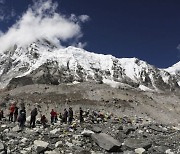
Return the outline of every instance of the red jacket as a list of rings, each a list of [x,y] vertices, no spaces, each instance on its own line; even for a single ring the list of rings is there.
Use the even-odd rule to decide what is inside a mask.
[[[14,113],[15,107],[14,105],[11,105],[9,109],[10,111],[10,113]]]
[[[58,114],[54,111],[52,111],[50,112],[51,116],[52,117],[56,117],[57,115]]]

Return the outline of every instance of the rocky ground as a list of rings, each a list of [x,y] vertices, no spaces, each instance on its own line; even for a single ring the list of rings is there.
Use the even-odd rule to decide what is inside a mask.
[[[17,123],[10,123],[4,120],[1,123],[1,137],[0,152],[6,151],[9,153],[39,153],[43,152],[48,154],[59,153],[103,153],[116,152],[124,154],[139,153],[145,153],[160,154],[164,153],[173,154],[180,153],[179,145],[180,141],[179,125],[180,119],[179,112],[180,114],[180,95],[176,93],[152,92],[144,92],[125,85],[118,88],[113,88],[107,85],[87,82],[74,84],[63,84],[58,86],[52,85],[30,85],[17,88],[10,91],[1,90],[0,95],[1,108],[3,108],[7,117],[9,104],[15,100],[18,105],[25,103],[28,116],[31,110],[37,105],[39,113],[38,116],[45,114],[49,119],[51,108],[55,109],[58,113],[63,112],[64,108],[72,107],[77,117],[79,113],[79,107],[81,106],[83,110],[90,109],[90,113],[86,118],[83,124],[78,123],[78,118],[75,118],[73,125],[57,123],[44,129],[41,124],[37,124],[35,129],[28,128],[29,124],[27,120],[26,127],[22,130],[20,130]],[[96,120],[92,119],[92,114],[94,110],[96,114],[102,113],[103,117],[96,117]]]
[[[25,129],[20,129],[17,123],[10,123],[4,119],[3,120],[0,127],[1,131],[0,135],[1,139],[0,146],[0,153],[19,154],[17,153],[26,154],[34,154],[38,153],[53,154],[67,153],[88,154],[114,153],[131,154],[138,153],[136,154],[148,153],[157,154],[168,153],[166,154],[180,153],[180,149],[179,145],[180,141],[180,129],[174,126],[154,123],[152,123],[141,118],[135,117],[132,119],[126,116],[121,118],[108,114],[99,114],[98,112],[89,110],[89,114],[84,115],[85,119],[84,123],[80,124],[78,120],[78,114],[75,118],[72,124],[64,124],[59,121],[53,125],[49,125],[47,128],[43,128],[43,126],[37,121],[36,128],[29,128],[29,121],[27,120]]]

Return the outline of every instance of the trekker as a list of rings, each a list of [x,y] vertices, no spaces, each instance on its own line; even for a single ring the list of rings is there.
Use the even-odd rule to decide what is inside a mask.
[[[3,116],[3,110],[1,108],[0,113],[0,122],[2,120]]]
[[[55,110],[54,117],[54,122],[57,123],[58,117],[57,116],[57,112]]]
[[[42,115],[41,118],[41,123],[45,129],[47,126],[47,119],[45,115]]]
[[[18,123],[19,121],[19,126],[20,128],[24,128],[24,127],[26,120],[26,110],[24,106],[20,111],[19,114]]]
[[[57,116],[57,114],[54,110],[53,108],[50,113],[51,115],[51,123],[52,125],[55,121],[55,117]]]
[[[80,114],[79,115],[80,122],[81,124],[84,120],[83,115],[83,111],[81,107],[79,109]]]
[[[66,123],[67,123],[68,113],[66,109],[65,107],[63,117],[63,122]]]
[[[14,114],[14,122],[18,121],[17,120],[18,114],[18,109],[20,109],[16,106],[15,105]]]
[[[9,121],[12,122],[13,122],[13,115],[15,108],[14,102],[13,102],[10,107],[9,110]]]
[[[61,113],[60,111],[59,116],[60,122],[63,122],[63,118]]]
[[[69,109],[69,114],[68,112],[69,119],[68,120],[69,124],[71,124],[73,119],[73,111],[71,107]]]
[[[30,127],[34,128],[35,127],[36,117],[38,113],[37,108],[34,108],[31,112],[30,126]]]

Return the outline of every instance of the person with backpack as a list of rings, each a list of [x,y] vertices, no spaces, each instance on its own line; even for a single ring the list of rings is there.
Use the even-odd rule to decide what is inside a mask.
[[[63,122],[66,123],[67,123],[68,113],[69,112],[65,109],[67,108],[64,109],[63,118]]]
[[[14,102],[10,105],[9,110],[9,121],[12,122],[13,122],[13,116],[15,108]]]
[[[56,111],[55,112],[54,117],[55,115],[54,120],[54,122],[57,123],[58,119],[58,115]]]
[[[59,116],[59,117],[61,124],[63,121],[63,117],[60,111]]]
[[[80,122],[81,124],[84,120],[83,115],[83,111],[81,107],[79,109],[80,114],[79,112],[79,116]]]
[[[0,122],[2,120],[3,116],[3,110],[1,108],[0,113]]]
[[[23,129],[26,121],[26,110],[24,106],[20,111],[19,114],[18,123],[19,121],[19,126],[22,130]]]
[[[35,127],[36,117],[38,113],[37,108],[34,108],[31,112],[30,125],[30,127],[34,128]]]
[[[18,121],[17,120],[18,114],[18,109],[20,109],[16,106],[15,105],[14,114],[14,122]]]
[[[54,110],[53,108],[50,113],[51,117],[51,124],[54,124],[56,116],[57,116],[57,114]]]
[[[69,114],[68,112],[69,119],[68,120],[69,124],[71,124],[73,119],[73,111],[71,106],[69,109]]]
[[[45,129],[47,127],[47,123],[48,121],[45,115],[42,115],[41,118],[41,123]]]

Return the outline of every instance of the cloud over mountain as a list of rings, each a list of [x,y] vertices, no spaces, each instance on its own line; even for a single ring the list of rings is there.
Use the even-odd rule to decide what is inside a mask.
[[[86,15],[77,16],[73,14],[73,18],[72,19],[72,15],[68,16],[62,14],[56,11],[58,6],[58,4],[57,3],[53,3],[52,0],[41,0],[37,2],[36,2],[31,6],[26,11],[12,27],[10,27],[8,31],[4,33],[0,32],[0,42],[4,45],[0,47],[0,52],[7,50],[7,49],[15,44],[23,46],[28,44],[39,39],[47,39],[55,44],[61,46],[59,47],[63,47],[62,43],[66,42],[67,43],[69,39],[73,39],[76,41],[72,44],[80,44],[77,41],[83,35],[81,31],[81,24],[89,19],[90,18]]]

